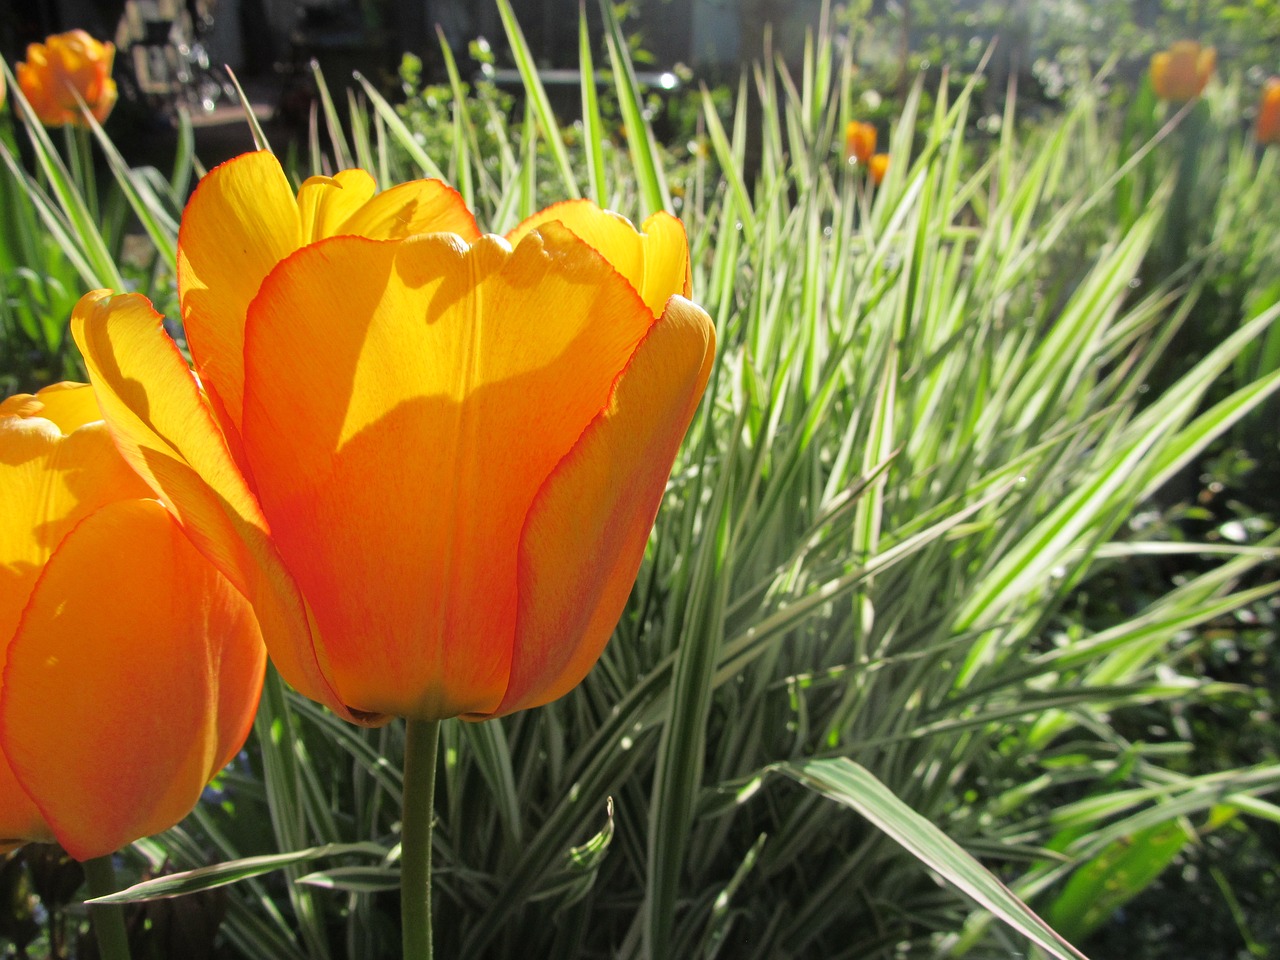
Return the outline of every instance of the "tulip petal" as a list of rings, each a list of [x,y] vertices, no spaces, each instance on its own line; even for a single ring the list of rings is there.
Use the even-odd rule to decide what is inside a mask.
[[[242,155],[219,166],[200,180],[185,210],[179,235],[177,266],[182,317],[191,352],[224,430],[238,432],[242,416],[244,323],[248,308],[263,279],[279,261],[296,249],[302,243],[301,220],[294,194],[276,158],[266,151]]]
[[[550,225],[512,251],[501,238],[484,238],[468,249],[458,238],[433,233],[400,243],[340,237],[301,250],[272,273],[250,311],[246,353],[245,452],[279,549],[313,610],[341,698],[362,709],[426,719],[493,710],[506,687],[515,617],[516,554],[522,522],[539,487],[610,397],[611,386],[654,320],[637,296],[598,255],[562,227]]]
[[[351,214],[336,233],[366,237],[370,239],[401,239],[423,233],[440,232],[457,234],[470,244],[481,236],[473,216],[459,193],[439,180],[418,180],[396,186],[377,195]]]
[[[68,853],[81,860],[106,854],[135,839],[166,829],[188,814],[208,780],[240,749],[252,723],[266,659],[252,610],[242,596],[200,556],[161,505],[151,500],[128,500],[102,507],[68,535],[46,566],[9,649],[0,704],[0,742],[14,772]]]
[[[5,506],[0,518],[0,655],[11,636],[40,570],[64,536],[84,517],[112,500],[151,495],[149,490],[116,452],[105,425],[97,422],[64,435],[53,422],[40,416],[30,418],[0,415],[0,500]]]
[[[102,419],[93,390],[87,383],[61,382],[43,388],[36,394],[18,394],[10,396],[0,403],[0,416],[40,417],[49,420],[59,427],[62,434],[69,434],[82,425]]]
[[[294,583],[276,553],[258,503],[242,477],[185,361],[163,329],[162,319],[139,294],[114,295],[101,290],[84,296],[72,314],[72,332],[83,355],[107,422],[122,454],[184,527],[198,549],[253,603],[276,665],[286,680],[306,695],[327,705],[344,717],[368,723],[383,722],[386,718],[356,717],[335,696],[312,640],[307,611]]]
[[[54,842],[55,838],[39,809],[22,788],[0,749],[0,855],[28,842]]]
[[[371,175],[359,168],[340,171],[335,177],[314,176],[307,179],[299,188],[297,201],[301,222],[302,243],[309,243],[337,234],[344,221],[363,206],[376,193],[376,184]]]
[[[594,422],[542,488],[526,522],[520,546],[518,621],[509,687],[494,716],[549,703],[575,687],[599,658],[622,612],[639,567],[674,459],[709,378],[714,349],[714,329],[709,318],[697,305],[673,296],[665,313],[643,341],[617,386],[609,407]]]
[[[644,233],[639,233],[627,219],[617,214],[602,210],[589,200],[581,199],[557,203],[526,219],[507,235],[510,243],[515,246],[530,232],[550,222],[559,222],[602,255],[639,293],[655,317],[660,316],[670,295],[690,296],[691,282],[687,241],[682,222],[665,212],[655,213],[644,222]]]
[[[4,662],[22,613],[46,562],[62,539],[83,519],[102,505],[117,499],[148,496],[150,492],[116,452],[103,422],[76,429],[87,420],[101,420],[92,389],[86,385],[57,384],[32,395],[15,395],[0,403],[0,502],[6,506],[0,518],[0,663]],[[18,784],[7,762],[0,754],[0,850],[24,841],[54,839],[37,808]]]

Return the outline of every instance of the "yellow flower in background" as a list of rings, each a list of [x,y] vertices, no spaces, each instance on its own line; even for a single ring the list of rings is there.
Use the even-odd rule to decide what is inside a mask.
[[[0,69],[0,110],[2,110],[6,101],[7,87],[6,74]]]
[[[1196,41],[1184,40],[1173,43],[1166,51],[1159,52],[1152,57],[1150,67],[1151,83],[1158,98],[1171,102],[1182,103],[1197,97],[1202,93],[1214,71],[1216,63],[1216,51],[1214,47],[1203,47]]]
[[[209,780],[241,749],[253,721],[265,670],[265,652],[250,604],[193,547],[174,520],[117,452],[89,385],[60,384],[31,395],[16,395],[0,403],[0,659],[6,665],[0,685],[0,850],[31,841],[56,841],[80,861],[106,855],[126,844],[174,825],[192,809]]]
[[[202,179],[184,215],[179,242],[179,300],[199,381],[194,377],[148,302],[138,295],[89,294],[76,309],[72,325],[117,444],[208,557],[254,601],[273,660],[293,686],[350,719],[375,724],[389,717],[482,719],[548,703],[575,687],[599,657],[626,603],[675,455],[707,382],[714,346],[712,321],[689,299],[688,243],[678,219],[657,213],[640,230],[584,200],[554,205],[502,237],[482,236],[458,195],[437,182],[419,181],[375,195],[372,178],[359,170],[305,183],[296,198],[273,155],[256,152],[226,163]]]
[[[117,100],[117,87],[111,75],[115,49],[112,43],[100,43],[82,29],[49,36],[43,44],[33,43],[28,46],[26,61],[16,64],[16,77],[23,94],[42,123],[47,126],[86,125],[77,98],[81,99],[98,122],[105,121]]]
[[[860,164],[867,164],[875,152],[877,137],[877,132],[874,125],[858,121],[851,121],[846,125],[845,134],[845,160],[854,159]]]
[[[1256,139],[1259,144],[1280,144],[1280,77],[1274,76],[1267,80],[1262,90],[1256,126]]]
[[[872,155],[868,163],[868,169],[873,182],[877,185],[881,184],[887,172],[890,162],[890,156],[885,153]]]

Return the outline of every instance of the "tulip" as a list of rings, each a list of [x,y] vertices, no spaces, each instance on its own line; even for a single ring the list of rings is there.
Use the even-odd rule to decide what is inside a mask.
[[[82,29],[49,36],[44,44],[36,43],[28,45],[26,61],[17,63],[16,77],[23,94],[42,123],[48,126],[74,125],[87,126],[80,107],[81,100],[98,122],[104,122],[117,100],[117,87],[111,75],[115,49],[112,43],[99,43]]]
[[[1216,63],[1216,51],[1214,47],[1202,47],[1197,41],[1186,40],[1176,42],[1167,49],[1154,55],[1151,60],[1150,71],[1152,86],[1158,98],[1175,103],[1185,102],[1201,95],[1214,71]]]
[[[887,172],[890,162],[890,154],[880,153],[872,156],[869,161],[868,166],[868,170],[874,184],[879,185],[881,184]]]
[[[846,160],[852,159],[861,164],[866,164],[874,154],[877,140],[877,131],[873,124],[856,121],[850,121],[845,127],[845,154]]]
[[[295,197],[274,156],[258,152],[229,161],[202,179],[184,214],[179,239],[179,303],[197,375],[192,374],[145,298],[99,291],[82,298],[71,323],[117,445],[202,550],[254,602],[273,661],[294,687],[351,720],[374,725],[395,714],[426,723],[457,715],[477,721],[550,702],[572,689],[598,659],[626,602],[676,453],[708,379],[715,335],[707,314],[688,300],[690,276],[686,239],[678,219],[657,213],[638,231],[626,220],[578,200],[550,207],[504,237],[482,236],[457,193],[435,181],[418,181],[375,195],[372,177],[354,170],[305,182]]]
[[[31,395],[12,396],[0,404],[0,656],[5,665],[0,690],[0,846],[11,848],[27,841],[57,841],[77,860],[100,858],[136,839],[171,827],[192,809],[209,780],[241,749],[251,725],[263,679],[265,653],[251,608],[239,592],[196,551],[170,515],[117,452],[89,386],[62,383]]]
[[[1256,139],[1259,144],[1280,144],[1280,77],[1274,76],[1267,80],[1262,90],[1256,126]]]

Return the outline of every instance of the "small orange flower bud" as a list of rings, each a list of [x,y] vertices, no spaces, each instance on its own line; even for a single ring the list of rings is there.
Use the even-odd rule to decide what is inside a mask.
[[[856,121],[852,121],[847,124],[845,131],[845,160],[854,159],[860,164],[866,164],[875,152],[877,137],[877,130],[872,124]]]
[[[882,153],[872,155],[868,162],[868,169],[873,182],[877,185],[881,184],[887,172],[890,162],[890,154]]]
[[[17,64],[16,75],[20,88],[42,123],[48,126],[75,125],[86,126],[77,98],[83,101],[98,122],[104,122],[116,102],[118,89],[111,75],[115,49],[112,43],[100,43],[82,29],[49,36],[44,44],[36,43],[28,45],[26,61]]]
[[[1262,91],[1256,127],[1256,136],[1258,144],[1280,144],[1280,76],[1273,76],[1267,80]]]
[[[1156,54],[1152,57],[1150,69],[1152,86],[1156,94],[1160,99],[1175,103],[1185,102],[1201,95],[1214,71],[1216,63],[1216,49],[1212,47],[1202,47],[1197,41],[1185,40],[1174,43],[1165,51]]]

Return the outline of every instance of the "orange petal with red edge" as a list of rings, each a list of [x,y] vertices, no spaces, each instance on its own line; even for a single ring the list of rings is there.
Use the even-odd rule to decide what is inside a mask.
[[[0,744],[16,776],[68,853],[82,860],[107,854],[133,840],[168,828],[190,812],[208,781],[244,743],[255,711],[266,657],[251,608],[241,595],[200,556],[161,505],[148,499],[109,504],[87,518],[65,539],[46,566],[9,649],[0,701]]]
[[[356,717],[336,698],[312,640],[307,611],[292,579],[281,563],[256,500],[239,471],[188,366],[162,327],[162,319],[139,294],[113,295],[101,290],[83,297],[73,313],[71,330],[83,355],[109,427],[122,454],[179,521],[197,547],[253,603],[277,668],[290,684],[349,719],[367,723],[386,722],[384,717]]]
[[[55,838],[39,809],[20,785],[3,754],[0,749],[0,855],[28,842],[54,842]]]
[[[548,223],[559,222],[602,255],[639,293],[655,317],[660,316],[669,297],[674,294],[690,296],[691,282],[687,241],[683,226],[678,219],[664,212],[653,214],[645,222],[642,234],[625,217],[602,210],[589,200],[581,199],[557,203],[526,219],[508,234],[508,240],[515,246],[526,235]]]
[[[243,330],[248,307],[262,281],[278,262],[298,248],[303,241],[301,220],[295,196],[276,158],[266,151],[242,155],[215,168],[200,180],[184,212],[178,242],[177,272],[182,318],[191,353],[225,429],[240,429],[243,382]]]
[[[396,244],[342,236],[301,250],[272,274],[252,307],[246,337],[245,450],[275,541],[315,615],[335,686],[344,701],[361,709],[427,719],[494,710],[505,692],[515,623],[517,547],[525,516],[540,486],[599,411],[653,318],[638,297],[599,256],[561,227],[550,225],[513,251],[499,238],[484,238],[468,249],[456,238],[434,233]]]
[[[509,687],[493,714],[504,714],[550,702],[577,686],[599,658],[620,616],[638,570],[674,459],[708,381],[714,350],[714,328],[708,316],[697,306],[677,296],[639,347],[609,404],[547,481],[529,513],[520,544],[517,627]]]

